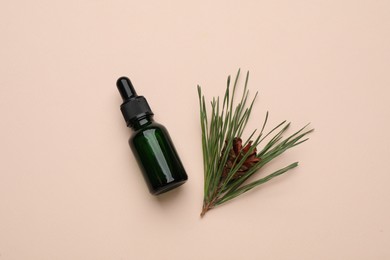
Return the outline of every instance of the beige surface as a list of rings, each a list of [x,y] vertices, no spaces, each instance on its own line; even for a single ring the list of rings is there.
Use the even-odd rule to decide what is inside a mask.
[[[20,1],[2,0],[0,7],[0,259],[355,259],[390,259],[390,168],[389,164],[390,30],[390,1],[215,1]],[[200,218],[203,180],[196,85],[201,83],[207,96],[222,94],[227,74],[235,74],[238,68],[251,71],[250,89],[261,91],[249,129],[258,128],[266,110],[270,110],[272,124],[285,119],[291,120],[295,129],[310,121],[316,129],[309,142],[282,157],[267,170],[298,160],[301,166],[292,172]],[[190,178],[185,186],[158,198],[150,197],[127,143],[129,135],[119,110],[120,97],[115,86],[116,78],[125,74],[132,79],[139,93],[146,96],[156,114],[155,118],[169,129]]]

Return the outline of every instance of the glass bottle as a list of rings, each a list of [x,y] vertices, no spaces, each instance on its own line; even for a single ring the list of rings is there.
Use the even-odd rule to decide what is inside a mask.
[[[187,175],[167,130],[163,125],[156,123],[153,119],[153,114],[146,100],[143,96],[138,96],[130,80],[126,77],[122,77],[117,80],[117,86],[123,100],[123,104],[121,106],[121,110],[128,127],[132,128],[133,132],[129,140],[129,144],[141,169],[149,190],[151,194],[156,195],[166,192],[179,186],[185,183],[188,179]]]

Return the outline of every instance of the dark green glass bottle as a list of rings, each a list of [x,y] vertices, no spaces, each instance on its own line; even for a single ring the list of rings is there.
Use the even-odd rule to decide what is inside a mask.
[[[131,81],[125,77],[120,77],[117,82],[117,86],[123,100],[123,104],[121,106],[121,110],[128,127],[133,128],[133,133],[129,140],[129,144],[135,156],[140,167],[151,194],[156,195],[160,194],[175,188],[185,183],[188,178],[186,173],[170,137],[165,127],[153,121],[153,114],[145,98],[137,95]]]

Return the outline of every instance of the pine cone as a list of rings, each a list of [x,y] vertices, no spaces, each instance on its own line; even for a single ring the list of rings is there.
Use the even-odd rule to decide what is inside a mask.
[[[227,160],[223,170],[222,177],[223,179],[227,178],[228,174],[232,168],[236,166],[249,151],[252,145],[252,141],[250,141],[243,149],[242,144],[242,139],[236,136],[233,140],[233,144],[232,148],[229,152]],[[245,161],[233,176],[232,175],[232,180],[237,179],[244,175],[253,165],[261,160],[256,155],[257,150],[258,149],[254,148],[251,154],[249,154]],[[227,144],[227,141],[225,141],[225,147],[223,148],[221,156],[225,153],[226,148]]]

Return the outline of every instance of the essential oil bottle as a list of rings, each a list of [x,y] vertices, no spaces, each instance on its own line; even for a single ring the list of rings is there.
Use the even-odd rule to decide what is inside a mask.
[[[168,132],[164,126],[153,121],[153,113],[148,104],[147,100],[142,96],[138,96],[130,80],[126,77],[122,77],[117,80],[117,87],[123,100],[121,107],[121,111],[128,127],[132,128],[133,132],[129,140],[129,144],[141,169],[149,190],[151,194],[156,195],[166,192],[179,186],[185,183],[188,178],[184,168],[170,137]]]

